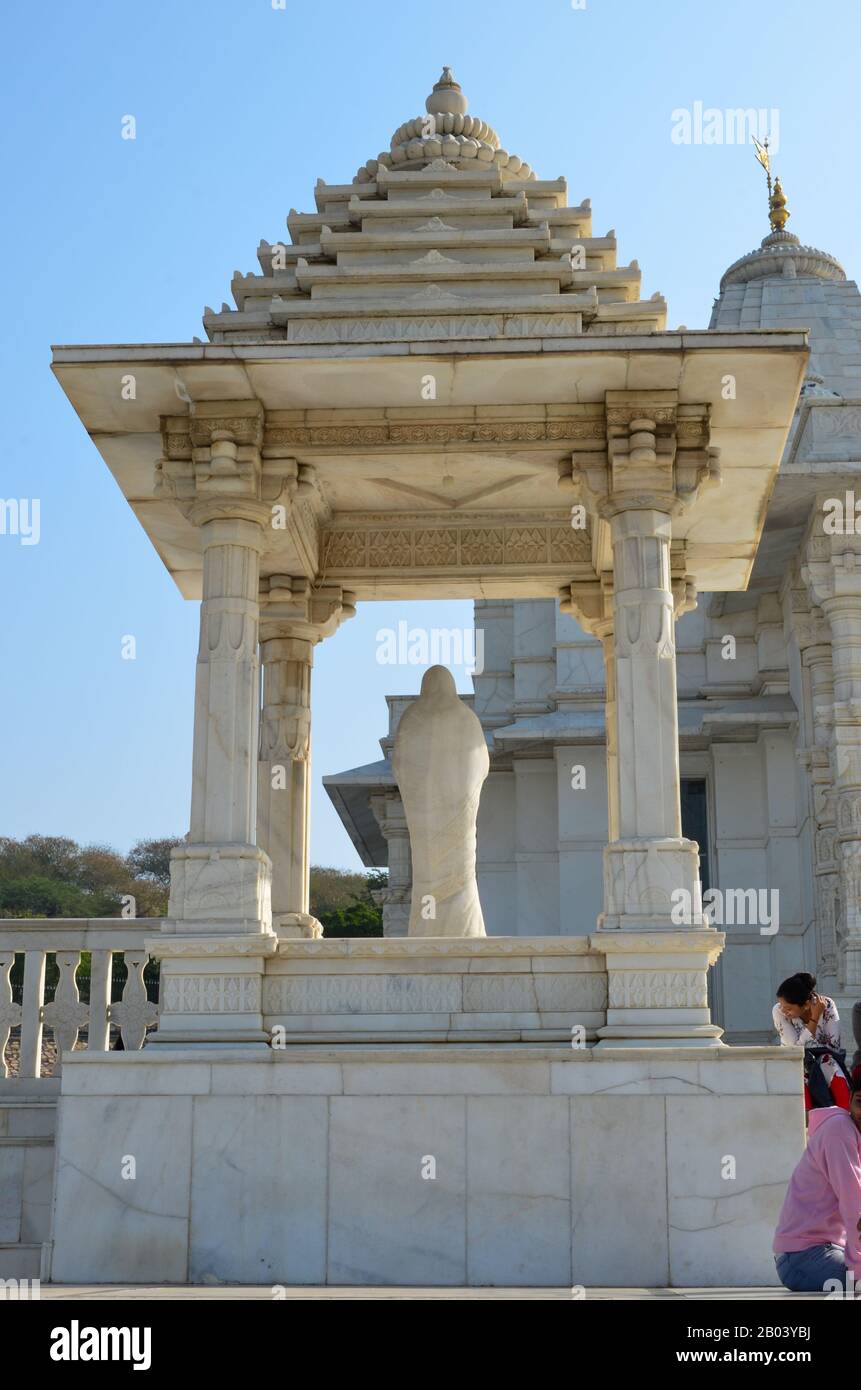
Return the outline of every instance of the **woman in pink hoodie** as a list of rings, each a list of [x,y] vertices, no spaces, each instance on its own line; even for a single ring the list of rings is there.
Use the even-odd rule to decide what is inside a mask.
[[[848,1111],[837,1106],[811,1110],[806,1148],[792,1175],[782,1208],[773,1244],[778,1276],[785,1287],[793,1291],[821,1291],[828,1280],[838,1280],[845,1286],[849,1272],[861,1289],[861,1081],[855,1080]]]

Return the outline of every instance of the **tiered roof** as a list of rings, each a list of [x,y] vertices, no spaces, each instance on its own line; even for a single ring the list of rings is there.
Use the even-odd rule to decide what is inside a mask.
[[[568,206],[566,179],[540,180],[525,162],[501,149],[498,135],[486,122],[467,114],[467,100],[447,67],[426,102],[427,114],[397,128],[388,151],[365,163],[349,185],[316,183],[316,213],[290,213],[287,220],[291,244],[262,242],[257,252],[262,273],[235,274],[231,286],[237,309],[205,310],[204,325],[211,342],[233,344],[271,341],[310,346],[458,340],[528,340],[653,332],[665,328],[666,304],[659,294],[641,301],[639,265],[617,267],[615,233],[593,237],[590,201]]]

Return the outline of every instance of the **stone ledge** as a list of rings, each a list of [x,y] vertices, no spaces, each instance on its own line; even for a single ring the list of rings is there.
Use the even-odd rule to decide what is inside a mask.
[[[583,1097],[663,1097],[677,1101],[687,1097],[766,1097],[797,1102],[802,1124],[802,1077],[800,1053],[781,1048],[703,1049],[572,1049],[569,1044],[506,1042],[494,1044],[454,1042],[444,1046],[404,1042],[382,1046],[361,1042],[293,1045],[276,1052],[179,1052],[161,1049],[152,1054],[119,1054],[88,1059],[81,1052],[63,1073],[63,1106],[79,1098],[184,1097],[189,1104],[197,1098],[221,1096],[319,1097],[324,1099],[350,1095],[405,1096],[539,1095],[574,1102]]]
[[[570,1284],[556,1288],[539,1286],[481,1287],[439,1287],[385,1284],[377,1286],[281,1286],[285,1301],[564,1301],[571,1304],[572,1292]],[[96,1300],[151,1301],[273,1301],[272,1285],[240,1285],[223,1282],[214,1286],[195,1284],[41,1284],[40,1301]],[[587,1301],[688,1301],[706,1298],[710,1301],[817,1301],[830,1296],[823,1293],[794,1293],[782,1288],[733,1285],[721,1287],[585,1287]],[[39,1250],[35,1246],[19,1248]],[[0,1252],[11,1247],[0,1246]]]
[[[566,937],[489,937],[466,938],[352,938],[309,940],[281,940],[278,945],[278,957],[339,959],[346,958],[454,956],[471,958],[525,956],[585,956],[601,954],[600,948],[593,946],[588,936]]]
[[[416,1042],[402,1044],[395,1048],[388,1044],[354,1045],[347,1043],[294,1044],[287,1049],[271,1049],[250,1059],[247,1051],[224,1048],[206,1058],[183,1049],[158,1048],[132,1052],[91,1053],[84,1050],[63,1053],[63,1077],[69,1068],[103,1066],[110,1068],[191,1065],[195,1067],[237,1065],[266,1066],[300,1062],[341,1061],[401,1062],[408,1061],[443,1061],[438,1049]],[[655,1061],[665,1066],[677,1061],[727,1065],[759,1061],[801,1067],[803,1048],[778,1046],[720,1047],[709,1051],[707,1056],[700,1047],[662,1047],[575,1049],[568,1044],[552,1046],[542,1043],[513,1045],[504,1043],[491,1045],[477,1042],[456,1045],[445,1051],[444,1061],[559,1061],[562,1052],[571,1063],[601,1065],[612,1062]]]

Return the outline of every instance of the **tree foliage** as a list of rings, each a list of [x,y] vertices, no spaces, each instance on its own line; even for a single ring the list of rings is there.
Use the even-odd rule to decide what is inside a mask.
[[[138,841],[126,856],[105,845],[80,846],[69,837],[31,835],[21,840],[0,836],[0,918],[78,917],[89,918],[121,916],[124,898],[134,897],[136,917],[164,917],[167,907],[171,848],[183,842],[178,836]],[[326,936],[382,936],[382,913],[372,894],[387,883],[386,871],[356,872],[321,866],[310,869],[310,911],[322,922]]]
[[[375,890],[384,887],[387,882],[387,873],[383,871],[357,872],[313,865],[310,871],[310,911],[322,924],[325,937],[354,937],[383,936],[382,911],[372,895]]]
[[[167,906],[167,875],[158,876],[167,841],[141,841],[126,858],[107,845],[80,846],[71,838],[31,835],[21,840],[0,836],[0,917],[109,917],[122,915],[124,899],[135,898],[135,917],[163,917]]]

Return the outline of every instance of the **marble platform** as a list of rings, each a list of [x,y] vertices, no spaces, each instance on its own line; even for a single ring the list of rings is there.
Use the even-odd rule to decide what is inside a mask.
[[[281,1028],[286,1042],[317,1041],[386,1042],[571,1042],[573,1028],[579,1027],[581,1042],[592,1041],[607,1018],[607,974],[604,956],[597,954],[586,937],[555,938],[357,939],[281,942],[277,956],[267,961],[263,989],[264,1028],[269,1032]]]
[[[584,1049],[536,1044],[295,1046],[250,1057],[246,1051],[195,1053],[150,1048],[138,1053],[66,1054],[63,1070],[51,1243],[45,1272],[57,1283],[215,1283],[354,1286],[513,1287],[773,1287],[772,1234],[787,1182],[804,1142],[800,1057],[794,1049],[768,1048]],[[136,1159],[136,1178],[121,1176],[128,1155]]]

